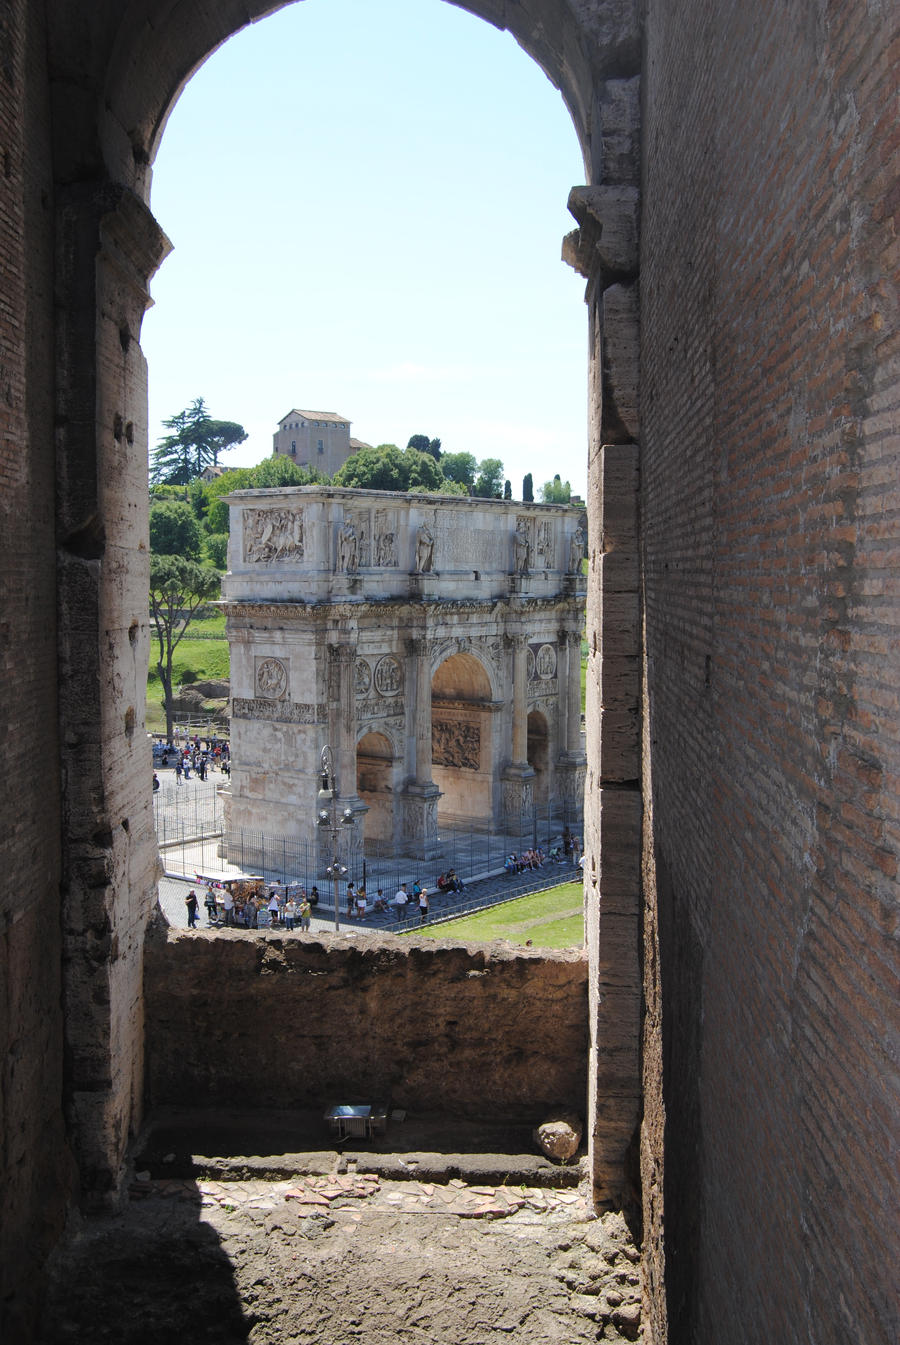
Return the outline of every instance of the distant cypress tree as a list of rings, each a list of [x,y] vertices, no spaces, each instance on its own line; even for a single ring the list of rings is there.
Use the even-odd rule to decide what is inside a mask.
[[[523,502],[533,502],[534,498],[533,489],[533,482],[532,473],[527,473],[523,479],[523,491],[522,496]]]
[[[503,496],[504,500],[512,500],[512,490],[510,481],[506,480],[504,484],[504,491]]]

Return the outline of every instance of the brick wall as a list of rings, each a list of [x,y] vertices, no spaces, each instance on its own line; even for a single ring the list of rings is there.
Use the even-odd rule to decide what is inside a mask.
[[[664,1171],[667,1301],[652,1308],[657,1335],[677,1342],[890,1340],[896,1338],[896,1003],[895,884],[898,843],[897,635],[898,446],[897,243],[897,11],[870,5],[661,3],[651,0],[647,13],[642,258],[642,504],[647,644],[646,786],[652,785],[653,828],[648,849],[648,968],[659,938],[659,972],[648,999],[662,1036],[648,1035],[646,1196]],[[661,1231],[661,1209],[644,1206],[653,1234]]]
[[[54,484],[52,377],[44,354],[52,350],[52,185],[46,159],[49,133],[41,6],[10,0],[0,6],[0,569],[3,575],[0,608],[0,776],[13,806],[4,807],[0,839],[0,1266],[0,1338],[11,1341],[27,1339],[38,1289],[33,1273],[60,1234],[72,1181],[64,1134],[62,1106],[63,1067],[59,898],[60,875],[55,617]]]
[[[391,1095],[395,1106],[456,1116],[540,1122],[548,1108],[562,1104],[585,1116],[587,1033],[587,964],[576,952],[542,955],[497,944],[481,949],[391,936],[356,939],[340,936],[296,937],[237,932],[210,934],[168,930],[162,925],[148,942],[145,977],[149,1087],[152,1104],[213,1105],[250,1097],[254,1106],[289,1107]]]

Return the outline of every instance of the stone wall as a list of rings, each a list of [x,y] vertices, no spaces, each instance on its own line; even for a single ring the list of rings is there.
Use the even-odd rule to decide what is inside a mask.
[[[897,648],[900,625],[896,569],[900,532],[897,266],[897,9],[885,5],[673,3],[647,5],[642,256],[642,496],[647,692],[643,786],[653,812],[647,851],[648,1024],[644,1184],[656,1339],[673,1342],[886,1342],[896,1338],[897,1172],[896,872],[900,833]],[[663,1191],[667,1294],[660,1293]]]
[[[565,1104],[584,1116],[586,1093],[587,1013],[587,962],[577,953],[542,954],[501,944],[479,947],[390,936],[296,936],[233,931],[210,933],[169,930],[161,923],[148,943],[145,974],[149,1092],[152,1103],[204,1106],[246,1099],[254,1106],[301,1107],[328,1102],[391,1098],[395,1106],[462,1117],[538,1121],[550,1107]]]

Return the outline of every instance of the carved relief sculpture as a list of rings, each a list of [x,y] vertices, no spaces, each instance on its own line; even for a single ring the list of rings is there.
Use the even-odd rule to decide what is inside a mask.
[[[392,655],[385,655],[376,664],[374,674],[374,682],[376,691],[383,697],[394,697],[401,691],[403,677],[401,663]]]
[[[397,566],[396,532],[392,518],[392,511],[376,510],[375,515],[374,538],[375,536],[373,564],[378,567],[388,568]]]
[[[557,657],[555,648],[549,642],[541,645],[535,660],[535,664],[537,675],[541,680],[548,680],[555,675],[557,664]]]
[[[367,660],[360,658],[356,660],[355,671],[355,693],[357,697],[365,696],[369,692],[371,685],[371,670]]]
[[[300,509],[249,509],[244,511],[244,561],[249,562],[269,562],[293,558],[302,560],[304,552],[303,514]]]
[[[538,567],[549,570],[554,568],[553,523],[545,519],[540,522],[538,526],[536,551]]]
[[[481,736],[480,725],[462,722],[434,721],[432,725],[432,759],[434,764],[444,766],[474,770],[479,770]]]
[[[287,671],[285,666],[279,659],[272,657],[260,659],[257,665],[255,678],[257,694],[268,699],[278,699],[284,697],[287,689]]]
[[[392,567],[397,565],[395,538],[394,531],[385,531],[377,534],[375,544],[375,565],[379,567]]]

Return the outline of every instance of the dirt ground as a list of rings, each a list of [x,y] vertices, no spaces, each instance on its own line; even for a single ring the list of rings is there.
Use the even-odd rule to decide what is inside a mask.
[[[581,1187],[521,1184],[484,1185],[478,1180],[398,1180],[362,1170],[346,1157],[332,1171],[299,1173],[286,1179],[135,1176],[126,1208],[119,1214],[84,1221],[59,1257],[46,1303],[40,1345],[215,1342],[219,1345],[343,1345],[363,1341],[368,1345],[490,1345],[501,1340],[519,1345],[634,1340],[640,1338],[638,1253],[619,1214],[593,1218]]]

